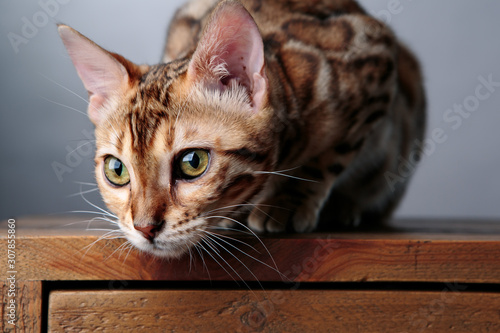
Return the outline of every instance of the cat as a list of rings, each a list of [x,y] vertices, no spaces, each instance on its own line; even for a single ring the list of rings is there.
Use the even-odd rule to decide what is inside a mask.
[[[120,55],[106,51],[67,25],[58,25],[59,34],[89,95],[88,115],[96,127],[96,178],[105,205],[118,216],[120,227],[130,242],[141,250],[160,257],[179,257],[200,241],[222,221],[243,223],[256,232],[314,231],[320,220],[331,227],[365,225],[387,221],[400,200],[411,175],[398,173],[399,164],[411,158],[416,164],[421,154],[416,144],[423,136],[425,124],[425,96],[418,62],[408,49],[399,42],[388,27],[368,15],[354,0],[319,0],[312,2],[293,0],[192,0],[179,9],[170,25],[162,63],[155,65],[136,65]]]

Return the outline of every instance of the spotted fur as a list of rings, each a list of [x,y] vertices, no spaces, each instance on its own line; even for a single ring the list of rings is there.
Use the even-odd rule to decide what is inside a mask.
[[[103,197],[108,207],[119,216],[121,227],[133,244],[143,250],[162,256],[179,256],[202,238],[204,232],[222,218],[238,218],[257,231],[310,231],[316,228],[319,220],[326,227],[376,223],[388,219],[403,194],[408,177],[389,185],[387,174],[397,174],[402,160],[420,157],[415,141],[422,138],[425,120],[425,102],[419,65],[410,52],[398,42],[388,27],[367,15],[356,2],[349,0],[319,0],[312,3],[294,0],[263,1],[259,0],[192,0],[178,10],[169,28],[163,63],[151,66],[136,66],[118,55],[103,50],[70,28],[62,26],[61,35],[91,96],[89,115],[98,112],[93,118],[97,134],[96,177]],[[91,86],[75,47],[75,43],[82,43],[118,67],[117,73],[127,72],[124,79],[104,93]],[[210,167],[204,175],[194,180],[176,178],[175,165],[180,153],[191,148],[201,148],[210,151]],[[130,171],[130,184],[119,188],[109,185],[103,174],[103,159],[110,155],[118,157]],[[262,66],[254,48],[243,52],[240,60],[231,55],[255,39],[251,32],[259,32],[255,48],[262,47]],[[140,230],[151,225],[157,226],[152,237],[146,237]],[[239,21],[249,30],[248,35],[238,31]],[[236,37],[226,36],[228,28]]]

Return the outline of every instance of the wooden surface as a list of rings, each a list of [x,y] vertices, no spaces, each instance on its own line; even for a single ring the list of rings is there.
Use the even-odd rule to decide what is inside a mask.
[[[103,231],[89,230],[77,218],[54,218],[16,219],[16,329],[6,323],[7,270],[0,270],[3,298],[1,332],[43,332],[47,327],[50,332],[198,331],[203,332],[421,332],[500,332],[500,222],[407,220],[397,222],[390,231],[365,233],[353,232],[292,235],[269,235],[258,238],[240,233],[224,234],[227,248],[201,255],[193,250],[193,257],[186,256],[178,260],[160,260],[127,248],[124,239],[98,240]],[[6,244],[7,224],[0,222],[0,242]],[[245,280],[238,289],[228,281]],[[102,229],[110,226],[93,223],[90,228]],[[1,262],[7,262],[5,252],[1,252]],[[262,287],[253,280],[262,281]]]
[[[122,247],[124,240],[120,239],[97,241],[99,232],[85,230],[83,224],[68,224],[76,221],[66,218],[17,220],[17,279],[25,281],[54,280],[164,280],[187,281],[210,280],[214,281],[241,280],[313,282],[354,282],[358,281],[379,282],[435,282],[452,281],[468,283],[500,283],[500,223],[468,223],[461,221],[447,223],[410,221],[402,222],[395,231],[388,233],[341,233],[294,235],[274,235],[260,237],[266,248],[253,236],[231,234],[240,240],[225,246],[231,251],[220,250],[220,254],[227,264],[214,253],[215,260],[205,253],[202,258],[195,250],[191,259],[187,256],[179,260],[159,260]],[[0,274],[1,279],[6,278],[4,269]],[[0,230],[3,238],[7,233]],[[92,225],[96,229],[102,226]]]
[[[438,292],[429,292],[317,290],[243,291],[160,290],[156,291],[120,291],[54,292],[50,295],[49,332],[255,332],[422,332],[500,332],[500,293],[468,293],[461,290],[445,290]]]
[[[15,298],[16,303],[15,304],[15,327],[7,322],[11,319],[8,315],[10,310],[6,301],[12,299],[8,297],[9,285],[5,280],[2,283],[1,294],[3,298],[1,313],[0,332],[11,333],[33,333],[41,331],[42,320],[41,316],[42,308],[42,283],[39,281],[16,281]]]

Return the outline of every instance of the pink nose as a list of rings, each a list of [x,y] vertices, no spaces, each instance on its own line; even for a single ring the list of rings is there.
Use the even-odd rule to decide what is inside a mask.
[[[142,233],[145,238],[149,240],[153,240],[160,231],[164,225],[164,221],[163,220],[159,223],[149,223],[145,226],[138,225],[134,224],[134,228]]]

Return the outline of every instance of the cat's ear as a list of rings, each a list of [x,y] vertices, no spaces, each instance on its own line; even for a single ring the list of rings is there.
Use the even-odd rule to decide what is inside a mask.
[[[139,67],[119,55],[108,52],[93,42],[89,39],[70,27],[65,25],[58,25],[58,31],[72,61],[89,95],[88,116],[97,127],[104,117],[104,110],[107,103],[111,103],[121,97],[130,86],[133,78],[139,71]]]
[[[253,111],[256,112],[262,108],[267,95],[267,80],[264,65],[264,54],[263,41],[258,28],[251,15],[238,1],[222,1],[214,10],[205,28],[188,68],[188,79],[192,82],[200,82],[212,88],[223,90],[234,84],[242,85],[247,89],[251,102]]]

